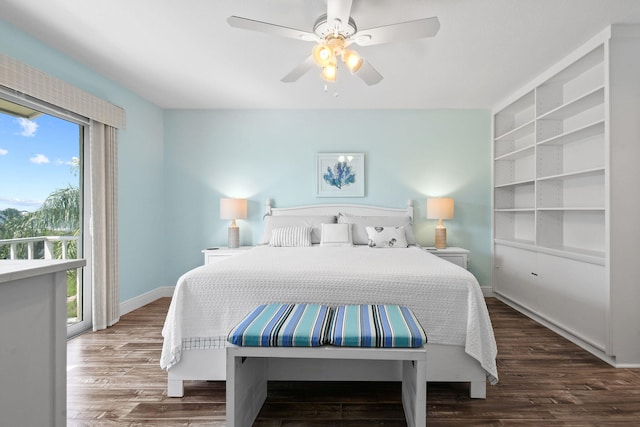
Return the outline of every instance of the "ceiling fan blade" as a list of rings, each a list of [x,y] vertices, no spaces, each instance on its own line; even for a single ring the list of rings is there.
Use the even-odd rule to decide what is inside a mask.
[[[332,28],[334,22],[337,21],[339,22],[337,30],[341,30],[344,26],[348,24],[351,11],[352,4],[352,0],[327,0],[327,22]]]
[[[359,70],[355,74],[361,78],[366,84],[370,86],[378,83],[384,78],[369,62],[365,60]]]
[[[440,24],[437,17],[431,17],[417,20],[394,24],[358,31],[353,38],[356,44],[362,46],[366,46],[392,42],[432,37],[436,35],[440,28]]]
[[[261,32],[299,40],[312,41],[320,41],[316,34],[292,28],[250,19],[236,16],[230,16],[227,20],[230,26],[243,29]]]
[[[289,83],[297,81],[301,77],[305,74],[311,69],[315,66],[315,63],[312,56],[310,56],[297,66],[281,79],[282,82]]]

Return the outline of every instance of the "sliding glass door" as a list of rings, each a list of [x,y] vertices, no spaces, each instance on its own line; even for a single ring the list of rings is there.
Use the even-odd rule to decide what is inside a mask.
[[[89,235],[85,232],[84,201],[89,200],[84,183],[88,173],[84,166],[85,146],[88,142],[89,121],[83,118],[33,100],[19,98],[5,93],[0,93],[0,183],[0,248],[0,259],[69,259],[90,257]],[[67,272],[67,320],[69,336],[77,334],[91,327],[91,286],[90,273],[87,267]]]

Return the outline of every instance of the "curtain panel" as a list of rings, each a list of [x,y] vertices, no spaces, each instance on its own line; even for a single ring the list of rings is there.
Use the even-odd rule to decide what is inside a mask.
[[[118,196],[117,192],[118,178],[118,164],[117,129],[99,122],[92,121],[91,126],[90,156],[91,178],[91,210],[90,231],[92,238],[92,280],[93,284],[92,301],[93,331],[104,329],[116,323],[119,319],[118,215]]]

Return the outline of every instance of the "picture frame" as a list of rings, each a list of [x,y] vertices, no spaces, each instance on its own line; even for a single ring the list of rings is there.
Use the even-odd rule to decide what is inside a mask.
[[[356,153],[339,152],[335,153],[316,153],[316,197],[365,197],[365,164],[364,153]]]

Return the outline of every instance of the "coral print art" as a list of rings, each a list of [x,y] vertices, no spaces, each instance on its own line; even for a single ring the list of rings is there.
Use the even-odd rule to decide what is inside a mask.
[[[316,155],[316,197],[364,197],[365,193],[364,153],[320,153]]]
[[[356,175],[347,161],[342,161],[335,164],[333,168],[327,166],[327,172],[323,176],[324,181],[330,185],[340,189],[356,182]]]

